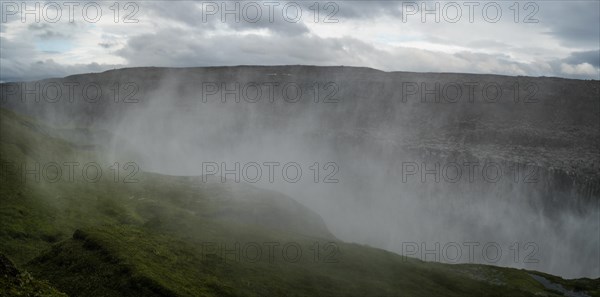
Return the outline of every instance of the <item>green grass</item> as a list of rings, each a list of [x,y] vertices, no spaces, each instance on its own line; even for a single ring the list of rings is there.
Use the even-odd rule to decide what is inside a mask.
[[[138,296],[135,291],[148,290],[139,296],[353,296],[396,296],[407,293],[411,296],[528,296],[545,290],[522,270],[480,266],[448,265],[407,260],[391,253],[354,244],[337,243],[340,252],[335,263],[316,262],[308,255],[293,263],[285,260],[276,252],[273,260],[263,259],[257,262],[251,262],[241,257],[238,261],[231,256],[203,252],[198,238],[183,238],[172,234],[129,225],[99,227],[76,232],[72,239],[58,244],[49,252],[29,263],[26,267],[36,275],[44,275],[57,287],[69,294],[115,296],[124,295]],[[304,252],[308,251],[312,241],[301,238],[288,238],[284,242],[294,241],[300,243]],[[229,239],[229,247],[233,247],[233,240]]]
[[[48,280],[50,285],[71,296],[535,296],[561,296],[545,288],[529,276],[530,271],[481,265],[453,265],[424,262],[366,246],[341,242],[329,233],[319,216],[282,194],[242,184],[202,183],[200,178],[168,176],[141,172],[135,176],[137,183],[114,182],[111,175],[95,183],[85,182],[80,176],[71,182],[25,181],[11,170],[2,176],[0,191],[0,252],[14,260],[18,267],[26,269],[38,280]],[[53,137],[53,128],[1,109],[0,160],[17,164],[28,162],[100,162],[95,150],[81,150],[67,142]],[[540,274],[569,289],[586,291],[592,296],[598,296],[600,280],[565,280],[558,277]],[[282,257],[282,246],[290,243],[299,244],[302,255],[296,262]],[[256,262],[243,257],[241,247],[260,245],[263,255]],[[232,249],[236,243],[240,245],[240,258],[216,252],[209,247],[222,246]],[[278,244],[272,257],[268,257],[266,243]],[[315,259],[315,242],[319,247],[319,257]]]
[[[0,255],[0,296],[20,296],[43,297],[41,296],[50,297],[67,297],[64,293],[60,292],[54,288],[46,281],[39,281],[32,277],[31,274],[25,271],[19,271],[9,259],[2,255]]]

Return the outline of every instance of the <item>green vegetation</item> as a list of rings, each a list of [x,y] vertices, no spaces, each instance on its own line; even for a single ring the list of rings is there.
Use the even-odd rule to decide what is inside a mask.
[[[243,184],[203,183],[199,177],[179,177],[140,172],[133,177],[137,182],[127,183],[122,180],[128,174],[122,172],[116,181],[109,165],[101,165],[103,176],[96,182],[86,181],[81,175],[81,165],[71,181],[64,171],[62,179],[52,183],[53,171],[35,181],[32,175],[23,176],[18,167],[24,163],[31,169],[37,164],[73,162],[103,164],[93,149],[82,149],[66,141],[54,137],[53,128],[1,109],[0,142],[0,162],[19,166],[4,166],[0,191],[0,252],[13,260],[21,270],[25,269],[39,281],[29,280],[30,287],[19,287],[27,273],[20,272],[11,279],[3,278],[1,284],[2,296],[63,296],[54,287],[70,296],[534,296],[561,296],[559,292],[547,290],[528,274],[537,273],[571,290],[584,291],[591,296],[600,296],[600,280],[570,280],[530,271],[481,265],[453,265],[424,262],[366,246],[341,242],[329,233],[318,215],[284,195]]]
[[[0,296],[20,296],[43,297],[41,296],[50,297],[65,297],[67,295],[58,291],[49,285],[47,281],[40,281],[36,280],[27,272],[22,272],[18,270],[10,260],[3,255],[0,254]]]

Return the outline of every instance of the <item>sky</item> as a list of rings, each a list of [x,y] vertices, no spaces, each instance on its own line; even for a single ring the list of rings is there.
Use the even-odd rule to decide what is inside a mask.
[[[600,79],[600,1],[364,1],[128,1],[57,1],[53,2],[35,1],[26,2],[0,0],[0,81],[30,80],[109,70],[114,68],[149,66],[170,67],[301,64],[305,65],[370,67],[386,71],[452,72],[537,76],[552,76],[582,79]]]

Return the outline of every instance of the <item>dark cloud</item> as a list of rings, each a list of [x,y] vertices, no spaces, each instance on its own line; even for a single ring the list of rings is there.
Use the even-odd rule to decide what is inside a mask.
[[[598,47],[600,40],[600,1],[552,1],[550,2],[535,2],[539,4],[539,19],[542,24],[548,26],[549,30],[548,34],[552,35],[561,40],[562,45],[573,47],[581,46],[592,47]]]
[[[580,52],[576,52],[572,53],[569,57],[565,58],[563,61],[567,63],[576,65],[578,64],[587,63],[592,65],[597,68],[600,68],[600,49],[598,50],[586,51]]]
[[[117,45],[117,43],[111,42],[102,42],[97,44],[102,47],[107,49],[113,47]]]
[[[40,30],[44,30],[50,27],[49,24],[45,23],[33,23],[28,26],[29,31],[30,30],[35,31]]]
[[[287,22],[289,21],[282,20],[273,23],[269,22],[268,18],[260,18],[257,22],[251,23],[245,22],[241,22],[237,23],[233,21],[228,22],[227,26],[237,31],[242,31],[250,29],[267,29],[273,33],[280,35],[290,36],[295,35],[299,35],[310,32],[308,28],[305,24],[301,23]]]
[[[258,35],[239,35],[215,36],[199,40],[191,37],[181,30],[163,30],[153,34],[142,35],[131,38],[126,46],[116,53],[129,61],[131,65],[138,66],[144,65],[171,66],[203,66],[248,64],[257,65],[300,64],[333,65],[339,64],[344,61],[354,61],[359,58],[351,55],[361,53],[366,46],[371,53],[376,50],[371,46],[357,40],[349,38],[333,39],[325,39],[314,36],[280,36],[276,38]],[[177,44],[176,48],[165,50],[164,44]]]
[[[185,1],[147,1],[139,3],[140,7],[141,19],[155,18],[158,17],[163,19],[167,22],[180,23],[187,25],[191,27],[201,28],[205,30],[215,28],[214,23],[202,22],[202,13],[201,6],[197,3]]]

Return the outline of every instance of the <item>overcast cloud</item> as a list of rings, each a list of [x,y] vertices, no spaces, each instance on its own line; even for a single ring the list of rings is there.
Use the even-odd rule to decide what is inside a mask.
[[[145,66],[183,67],[231,65],[274,65],[289,64],[366,66],[388,71],[459,72],[600,79],[600,1],[543,1],[519,2],[518,12],[514,2],[466,2],[428,1],[425,8],[432,9],[439,5],[439,14],[422,14],[421,2],[399,1],[368,2],[364,1],[283,2],[161,1],[120,2],[118,8],[111,2],[79,2],[69,11],[68,2],[28,2],[22,8],[22,2],[2,1],[0,9],[0,81],[28,80],[102,71],[115,68]],[[22,9],[35,10],[37,4],[40,8],[34,13],[24,14]],[[224,9],[239,11],[225,15]],[[98,7],[102,10],[102,15],[95,15]]]

